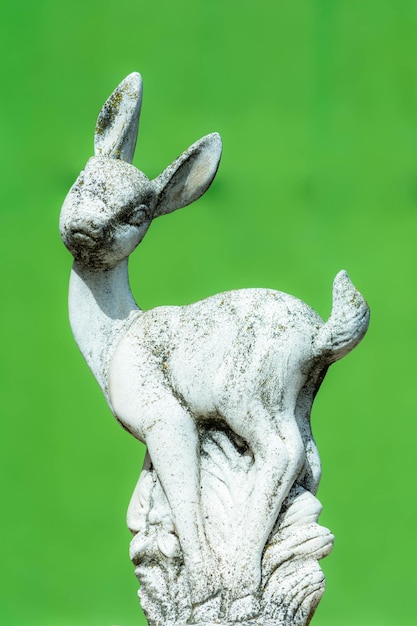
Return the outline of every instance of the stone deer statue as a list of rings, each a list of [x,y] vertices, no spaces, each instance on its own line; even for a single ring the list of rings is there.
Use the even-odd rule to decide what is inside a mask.
[[[142,89],[140,74],[132,73],[118,86],[101,109],[95,131],[95,155],[89,160],[66,197],[60,217],[61,237],[74,258],[70,281],[69,304],[71,326],[78,345],[104,393],[114,416],[133,436],[146,444],[152,463],[168,502],[183,555],[193,605],[198,605],[215,596],[223,585],[237,598],[256,594],[261,578],[260,564],[263,550],[283,504],[295,482],[315,494],[320,476],[320,463],[310,428],[311,404],[329,365],[349,353],[365,335],[369,318],[368,306],[343,270],[336,276],[333,288],[333,309],[326,323],[308,305],[289,295],[266,289],[245,289],[217,295],[187,306],[165,306],[142,312],[136,304],[128,282],[128,257],[141,242],[153,219],[194,202],[208,189],[216,173],[222,150],[220,136],[215,133],[202,137],[152,181],[132,165],[141,107]],[[207,539],[200,492],[199,435],[206,425],[228,431],[249,449],[253,457],[253,488],[247,502],[244,518],[236,525],[236,549],[230,551],[226,573],[222,571],[216,549]]]

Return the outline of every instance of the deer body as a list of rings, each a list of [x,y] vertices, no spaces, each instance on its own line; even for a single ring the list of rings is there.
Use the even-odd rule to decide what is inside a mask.
[[[103,107],[96,126],[96,156],[91,159],[66,198],[61,215],[61,234],[75,258],[70,285],[70,320],[77,343],[104,392],[114,415],[130,433],[145,444],[171,508],[189,577],[193,602],[204,602],[225,585],[242,596],[255,593],[260,581],[260,556],[284,501],[295,481],[315,493],[320,477],[320,464],[310,428],[310,408],[329,364],[347,354],[362,338],[368,325],[369,310],[344,271],[334,281],[332,314],[326,324],[310,307],[293,297],[272,290],[248,289],[220,294],[184,307],[159,307],[149,311],[139,310],[129,288],[127,258],[144,236],[153,218],[189,204],[207,190],[216,172],[221,152],[220,138],[215,133],[198,141],[153,182],[129,163],[133,157],[141,100],[140,75],[134,74],[125,79]],[[206,539],[200,495],[199,456],[199,432],[204,423],[228,429],[247,445],[253,456],[255,488],[248,503],[246,518],[236,522],[236,558],[229,563],[229,575],[220,580],[216,553]]]

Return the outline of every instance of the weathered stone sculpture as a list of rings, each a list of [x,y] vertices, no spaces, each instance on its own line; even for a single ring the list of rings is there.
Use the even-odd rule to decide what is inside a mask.
[[[369,318],[368,307],[343,270],[336,276],[333,288],[333,309],[326,323],[310,307],[294,297],[270,290],[250,289],[220,294],[186,307],[163,307],[141,312],[134,300],[128,284],[128,256],[142,240],[153,219],[196,201],[209,187],[217,171],[221,153],[221,138],[215,133],[200,139],[152,182],[131,164],[137,135],[142,93],[140,76],[132,73],[117,87],[100,112],[95,131],[95,153],[77,179],[63,205],[60,223],[62,239],[74,257],[70,286],[70,317],[75,339],[101,387],[116,418],[131,434],[147,445],[148,455],[128,511],[128,524],[134,534],[130,553],[141,583],[141,602],[151,624],[252,622],[258,624],[308,625],[324,589],[324,578],[317,561],[331,551],[333,536],[316,523],[321,507],[315,496],[322,470],[310,427],[311,405],[329,365],[350,352],[365,335]]]

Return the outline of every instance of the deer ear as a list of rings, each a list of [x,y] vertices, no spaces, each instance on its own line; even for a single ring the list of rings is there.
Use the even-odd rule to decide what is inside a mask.
[[[211,184],[217,171],[221,155],[222,147],[221,139],[219,133],[212,133],[202,138],[196,142],[157,177],[153,182],[157,196],[157,202],[154,212],[155,217],[169,213],[179,208],[186,206],[201,197]]]
[[[132,73],[125,78],[112,93],[103,106],[98,117],[95,130],[94,147],[96,156],[104,156],[122,160],[132,164],[136,143],[142,99],[142,80],[140,74]]]

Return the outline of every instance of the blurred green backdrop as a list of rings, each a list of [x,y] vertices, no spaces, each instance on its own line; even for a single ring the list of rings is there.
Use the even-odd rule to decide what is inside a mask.
[[[212,190],[196,204],[156,222],[131,262],[132,288],[143,309],[162,304],[183,304],[226,289],[251,286],[273,287],[303,298],[325,318],[330,312],[332,278],[343,267],[370,302],[374,318],[364,344],[330,370],[313,410],[313,427],[324,469],[319,496],[324,505],[321,521],[337,535],[334,552],[323,562],[328,588],[313,622],[317,626],[407,626],[415,624],[416,498],[415,444],[417,435],[415,365],[417,197],[417,3],[412,0],[154,0],[20,1],[3,3],[0,22],[1,70],[1,349],[1,550],[0,623],[9,626],[132,626],[145,623],[136,597],[137,585],[128,556],[129,534],[125,526],[125,511],[141,465],[144,449],[115,423],[72,338],[67,319],[67,285],[71,260],[59,239],[57,221],[64,196],[91,153],[95,118],[104,100],[123,77],[134,69],[142,72],[145,87],[140,136],[135,163],[152,178],[194,140],[216,129],[225,141],[222,163]]]

